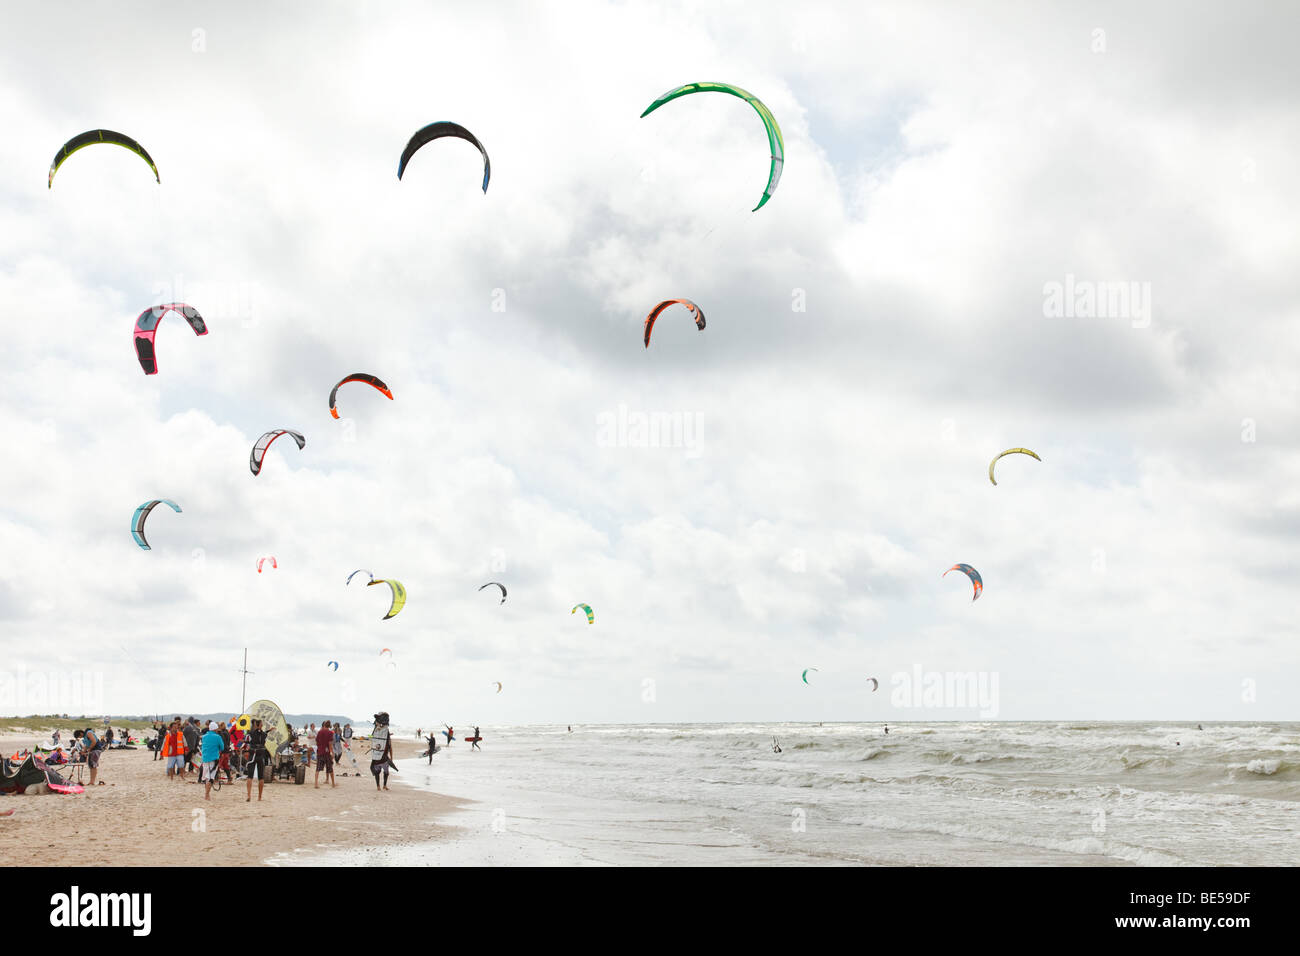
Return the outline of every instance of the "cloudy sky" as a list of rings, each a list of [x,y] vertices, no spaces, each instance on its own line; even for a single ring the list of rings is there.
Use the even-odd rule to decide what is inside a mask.
[[[249,651],[248,700],[269,696],[291,712],[392,713],[397,723],[944,719],[976,711],[901,706],[911,675],[976,673],[997,678],[999,719],[1292,719],[1300,674],[1296,550],[1300,526],[1297,102],[1293,5],[1121,4],[1035,9],[1020,5],[696,3],[388,4],[69,4],[9,13],[0,44],[0,305],[6,318],[1,360],[0,711],[179,712],[238,708],[243,648]],[[701,93],[638,116],[661,93],[696,79],[732,82],[760,96],[782,125],[787,165],[773,200],[756,213],[770,157],[760,118],[739,98]],[[191,303],[211,328],[203,339],[170,315],[158,335],[159,375],[143,376],[130,342],[134,317],[153,303]],[[136,137],[159,165],[161,186],[136,156],[111,146],[76,153],[45,190],[49,159],[71,135],[101,126]],[[486,196],[478,151],[454,139],[424,147],[398,182],[396,162],[411,133],[434,120],[455,120],[477,133],[493,162]],[[306,449],[277,442],[258,478],[247,469],[252,442],[277,426],[303,431]],[[147,553],[128,534],[133,509],[150,498],[174,498],[184,513],[154,512]],[[357,567],[404,582],[410,600],[392,621],[385,589],[343,584]],[[642,347],[644,314],[673,296],[700,303],[708,329],[670,309]],[[396,401],[358,384],[340,390],[341,422],[327,413],[331,385],[357,370],[382,377]],[[985,591],[976,603],[966,578],[942,572],[959,561],[980,569]],[[994,488],[988,460],[1012,445],[1040,454],[1002,459]]]

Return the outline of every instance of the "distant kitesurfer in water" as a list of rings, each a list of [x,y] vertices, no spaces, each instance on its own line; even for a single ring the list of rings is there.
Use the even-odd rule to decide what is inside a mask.
[[[884,725],[884,732],[887,736],[888,735],[889,731],[889,729],[887,725],[888,724]]]
[[[481,750],[478,745],[478,742],[481,738],[479,726],[475,726],[472,741],[472,750]]]
[[[448,746],[454,739],[454,728],[449,725],[444,725],[446,729],[443,733],[447,740]]]
[[[1203,727],[1202,725],[1198,723],[1197,727],[1198,731],[1203,731]]]
[[[568,725],[568,732],[571,733],[572,733],[572,729],[571,725]]]
[[[773,753],[781,753],[782,751],[777,738],[773,737]]]

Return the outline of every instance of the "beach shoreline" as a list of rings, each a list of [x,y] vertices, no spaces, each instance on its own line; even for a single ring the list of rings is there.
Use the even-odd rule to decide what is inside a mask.
[[[1297,864],[1292,818],[1300,800],[1300,723],[1175,725],[1157,722],[914,722],[879,724],[584,725],[494,726],[480,752],[455,743],[432,760],[401,761],[403,785],[455,792],[463,805],[442,821],[453,838],[344,853],[301,854],[292,864],[320,866],[841,866],[845,865],[1117,867]]]
[[[267,783],[259,803],[256,783],[249,803],[245,783],[238,778],[205,801],[203,784],[168,780],[163,762],[146,749],[110,751],[102,755],[99,776],[103,784],[78,795],[26,794],[0,796],[0,810],[14,809],[13,815],[0,819],[0,846],[31,866],[244,866],[291,862],[299,854],[435,842],[448,838],[451,829],[436,820],[461,808],[463,801],[422,788],[396,785],[402,773],[390,774],[389,791],[376,791],[363,741],[355,750],[362,776],[336,777],[337,787],[314,787],[314,767],[302,785],[281,781]],[[34,736],[0,736],[0,752],[7,755],[34,745]],[[394,739],[394,754],[399,759],[417,756],[424,744]],[[76,778],[56,767],[65,778]]]

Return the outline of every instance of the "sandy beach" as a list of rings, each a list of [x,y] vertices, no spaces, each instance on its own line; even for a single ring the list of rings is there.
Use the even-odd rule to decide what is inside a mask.
[[[337,788],[313,788],[314,769],[302,786],[278,780],[267,784],[260,803],[255,783],[251,802],[246,802],[246,786],[239,779],[204,800],[202,784],[168,780],[163,761],[155,761],[150,750],[108,751],[100,762],[100,785],[80,795],[0,795],[0,810],[14,809],[13,815],[0,818],[0,846],[26,865],[74,866],[199,865],[234,866],[262,865],[274,857],[283,864],[299,853],[436,841],[447,833],[433,821],[457,807],[457,800],[393,782],[402,774],[391,774],[388,792],[377,792],[365,759],[359,759],[364,776],[337,777]],[[34,743],[32,736],[0,736],[0,752],[8,754]],[[397,758],[413,757],[423,746],[413,741],[395,741]]]

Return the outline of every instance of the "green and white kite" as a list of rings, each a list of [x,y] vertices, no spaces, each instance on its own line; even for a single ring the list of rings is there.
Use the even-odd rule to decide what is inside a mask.
[[[736,96],[750,103],[759,114],[767,131],[771,152],[771,164],[768,182],[761,200],[753,211],[757,211],[770,199],[778,185],[782,172],[784,160],[784,149],[781,131],[771,111],[757,98],[745,90],[732,84],[712,82],[698,82],[684,85],[668,92],[657,99],[641,114],[642,118],[668,102],[685,95],[701,92],[722,92]]]

